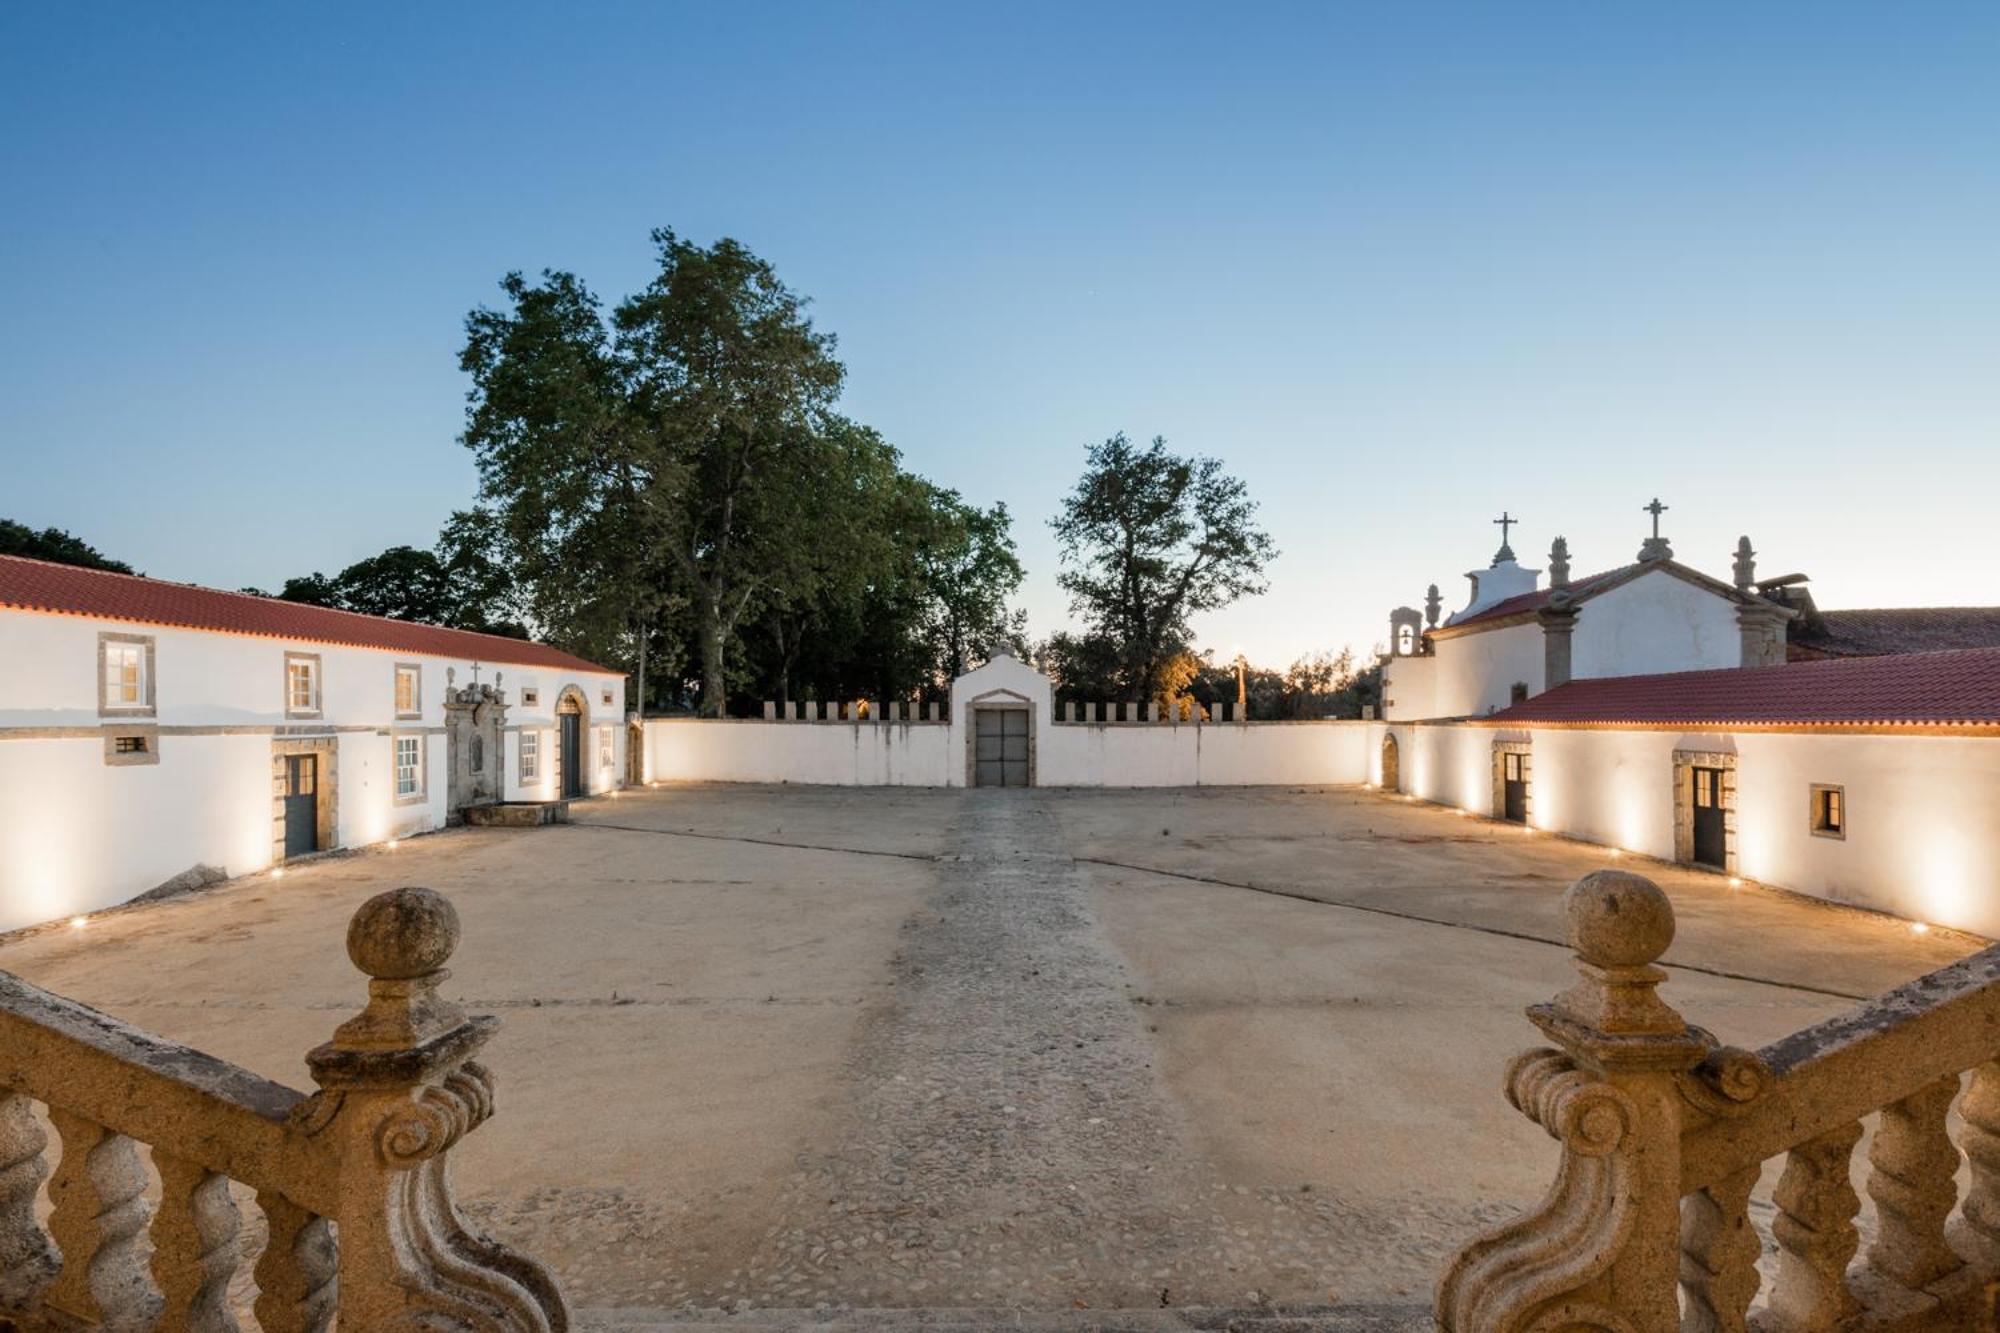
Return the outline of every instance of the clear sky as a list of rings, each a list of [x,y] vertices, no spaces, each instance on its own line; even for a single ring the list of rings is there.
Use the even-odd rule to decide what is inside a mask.
[[[0,6],[0,516],[70,529],[154,575],[233,587],[341,565],[395,543],[425,544],[474,490],[456,361],[462,318],[508,269],[571,268],[610,298],[645,281],[650,227],[738,238],[770,259],[841,341],[851,413],[883,430],[921,473],[1015,512],[1035,632],[1064,620],[1047,522],[1090,442],[1120,430],[1221,457],[1248,482],[1282,551],[1267,595],[1207,619],[1204,640],[1266,660],[1386,639],[1386,612],[1436,580],[1454,605],[1512,509],[1525,562],[1566,533],[1579,575],[1632,558],[1656,493],[1680,557],[1720,574],[1746,531],[1771,572],[1808,571],[1823,605],[2000,604],[2000,5],[838,5],[58,5]]]

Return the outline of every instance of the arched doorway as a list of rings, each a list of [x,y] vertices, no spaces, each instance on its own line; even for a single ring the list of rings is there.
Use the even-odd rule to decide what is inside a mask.
[[[557,764],[558,796],[563,799],[580,798],[588,793],[586,746],[588,723],[588,706],[580,691],[572,686],[564,689],[556,705],[558,731]]]
[[[1393,734],[1385,735],[1381,751],[1381,786],[1385,791],[1401,792],[1399,746],[1396,738]]]

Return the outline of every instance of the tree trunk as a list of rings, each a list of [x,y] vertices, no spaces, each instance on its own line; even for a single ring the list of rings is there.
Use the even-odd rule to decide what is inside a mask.
[[[642,623],[639,632],[636,691],[637,697],[633,711],[643,720],[646,711],[647,691],[647,655],[649,635],[649,627]]]
[[[718,598],[710,596],[703,602],[702,633],[703,684],[699,713],[704,716],[720,718],[726,715],[726,703],[724,678],[726,637]]]

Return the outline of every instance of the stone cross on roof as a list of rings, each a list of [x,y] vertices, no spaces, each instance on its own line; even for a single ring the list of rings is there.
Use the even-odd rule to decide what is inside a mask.
[[[1515,556],[1509,544],[1509,530],[1512,525],[1517,524],[1520,520],[1514,517],[1507,511],[1503,509],[1503,515],[1492,521],[1503,528],[1502,544],[1494,559],[1495,563],[1514,560]]]
[[[1652,534],[1642,545],[1638,558],[1642,562],[1671,559],[1673,552],[1667,540],[1660,535],[1660,515],[1670,508],[1656,497],[1647,505],[1641,508],[1652,516]]]

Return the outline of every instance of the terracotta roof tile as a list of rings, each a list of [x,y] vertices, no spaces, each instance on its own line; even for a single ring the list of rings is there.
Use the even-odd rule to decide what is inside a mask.
[[[1789,643],[1805,657],[1842,657],[1937,651],[1983,647],[2000,647],[2000,607],[1945,607],[1830,610],[1819,613],[1818,623],[1811,628],[1795,627]]]
[[[1480,720],[1505,725],[1659,726],[1664,725],[1850,725],[1987,726],[2000,724],[2000,648],[1787,663],[1775,666],[1577,680]]]
[[[1523,612],[1537,610],[1547,604],[1555,589],[1544,588],[1533,592],[1520,594],[1497,603],[1469,617],[1448,622],[1441,628],[1456,629]],[[1573,599],[1588,595],[1599,584],[1629,571],[1634,566],[1629,565],[1573,581],[1567,587]]]
[[[0,607],[271,638],[337,644],[508,665],[532,666],[610,674],[615,672],[550,646],[502,636],[426,625],[125,574],[88,569],[14,556],[0,556]]]

